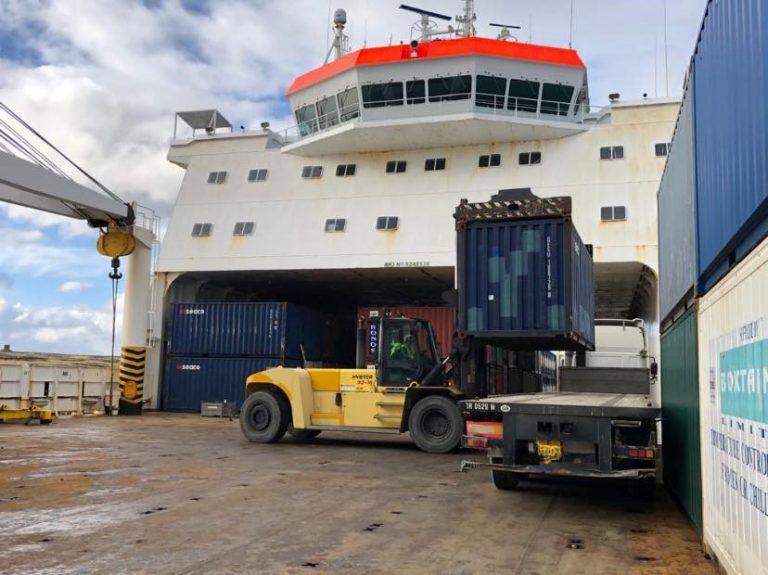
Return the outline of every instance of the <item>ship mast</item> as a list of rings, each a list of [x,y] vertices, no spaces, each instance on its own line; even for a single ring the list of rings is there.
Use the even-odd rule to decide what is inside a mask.
[[[344,29],[347,22],[347,15],[345,9],[337,9],[334,14],[334,39],[326,58],[324,64],[328,63],[332,55],[334,60],[337,60],[349,53],[349,37],[344,33]]]
[[[474,23],[477,18],[474,7],[474,0],[464,0],[464,14],[456,17],[457,27],[456,36],[465,37],[471,37],[476,36],[476,29]]]

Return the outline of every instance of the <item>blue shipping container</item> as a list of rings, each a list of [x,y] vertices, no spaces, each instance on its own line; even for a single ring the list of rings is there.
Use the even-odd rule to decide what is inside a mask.
[[[507,348],[542,347],[549,349],[594,349],[594,303],[592,258],[569,218],[557,218],[498,221],[471,221],[459,227],[458,248],[459,329],[464,335],[476,337]]]
[[[245,381],[249,375],[280,365],[287,367],[296,367],[299,362],[294,360],[282,363],[276,358],[215,358],[193,357],[174,357],[166,359],[166,374],[163,387],[162,408],[171,411],[200,411],[201,402],[224,402],[233,403],[240,407],[245,399]]]
[[[694,66],[697,239],[698,244],[697,267],[699,293],[703,294],[764,238],[768,230],[768,107],[765,97],[768,92],[768,11],[765,0],[709,1],[693,60]]]
[[[169,353],[174,356],[250,356],[301,359],[300,344],[304,347],[307,359],[314,361],[331,360],[324,349],[324,337],[329,319],[326,315],[306,308],[282,302],[259,302],[255,303],[180,303],[173,306],[169,337]]]

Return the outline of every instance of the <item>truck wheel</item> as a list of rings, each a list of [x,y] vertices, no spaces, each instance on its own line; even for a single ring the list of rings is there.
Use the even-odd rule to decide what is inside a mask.
[[[296,429],[291,425],[288,429],[288,433],[293,437],[298,440],[309,440],[314,438],[320,434],[321,430],[300,429]]]
[[[290,422],[290,409],[285,399],[267,391],[256,391],[246,398],[241,410],[240,421],[242,432],[249,441],[261,443],[271,443],[279,441],[284,435]]]
[[[497,469],[491,469],[492,479],[495,487],[500,490],[514,490],[518,488],[519,480],[519,475],[515,473]]]
[[[421,450],[430,453],[445,453],[455,450],[459,445],[463,428],[463,421],[457,405],[453,400],[443,396],[430,396],[422,399],[415,404],[409,416],[409,430],[414,441]]]

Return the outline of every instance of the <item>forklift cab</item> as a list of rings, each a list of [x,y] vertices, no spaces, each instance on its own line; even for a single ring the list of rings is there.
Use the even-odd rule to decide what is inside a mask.
[[[434,333],[431,323],[425,320],[405,318],[372,318],[368,321],[379,322],[380,345],[378,347],[378,359],[376,363],[378,387],[406,388],[414,382],[419,384],[440,365]]]

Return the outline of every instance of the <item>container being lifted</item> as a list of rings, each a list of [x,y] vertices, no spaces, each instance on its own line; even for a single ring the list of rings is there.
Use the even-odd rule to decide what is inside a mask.
[[[538,198],[528,190],[501,191],[488,202],[471,203],[464,199],[456,209],[459,336],[509,349],[594,350],[594,302],[592,252],[582,241],[571,220],[571,197]]]

